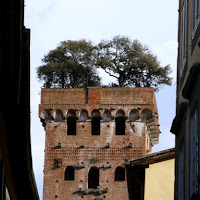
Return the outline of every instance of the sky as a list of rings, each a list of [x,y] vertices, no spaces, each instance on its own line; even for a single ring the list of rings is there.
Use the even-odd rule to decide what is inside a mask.
[[[137,39],[143,44],[147,45],[150,49],[158,58],[162,66],[170,65],[173,71],[171,75],[173,78],[173,82],[172,86],[164,86],[156,95],[161,133],[159,143],[153,147],[153,152],[159,151],[174,147],[174,136],[170,131],[172,121],[175,115],[176,87],[176,72],[177,50],[178,5],[178,0],[167,0],[169,1],[158,0],[95,0],[25,0],[25,18],[24,23],[26,27],[31,29],[31,42],[30,46],[31,60],[31,137],[33,166],[40,199],[42,199],[43,176],[45,137],[45,132],[38,116],[38,106],[40,102],[40,91],[43,84],[37,79],[36,68],[42,64],[41,58],[51,50],[56,48],[61,41],[86,39],[90,40],[96,44],[102,39],[109,40],[118,35],[130,37],[132,39]],[[105,85],[110,82],[111,78],[100,70],[102,81]]]

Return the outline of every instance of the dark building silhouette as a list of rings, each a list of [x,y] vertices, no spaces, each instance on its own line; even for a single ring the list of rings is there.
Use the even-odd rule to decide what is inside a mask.
[[[200,199],[200,0],[179,0],[179,19],[178,42],[177,77],[177,91],[176,114],[170,131],[176,135],[176,163],[175,194],[175,199],[178,200]]]
[[[30,141],[30,65],[29,61],[30,55],[30,30],[24,27],[24,0],[7,0],[2,2],[1,1],[0,12],[0,24],[1,28],[0,35],[0,199],[3,200],[7,199],[18,200],[37,200],[39,199],[32,168],[31,146]]]

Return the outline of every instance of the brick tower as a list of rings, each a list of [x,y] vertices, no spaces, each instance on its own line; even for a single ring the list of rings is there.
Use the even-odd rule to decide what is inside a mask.
[[[39,115],[46,132],[45,156],[44,175],[44,183],[43,200],[51,200],[55,199],[64,200],[77,200],[82,199],[93,200],[97,199],[122,200],[128,200],[128,195],[126,171],[125,165],[128,160],[150,153],[153,145],[158,142],[159,132],[157,108],[153,88],[90,88],[86,89],[80,88],[75,89],[42,89],[41,94],[41,103],[39,106]]]

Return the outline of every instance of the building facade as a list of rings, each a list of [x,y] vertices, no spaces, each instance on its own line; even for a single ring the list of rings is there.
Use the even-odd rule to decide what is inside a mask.
[[[152,146],[157,143],[160,132],[158,122],[158,113],[153,88],[78,88],[74,89],[42,89],[41,94],[41,103],[39,106],[39,115],[46,132],[45,156],[44,175],[44,185],[43,200],[56,199],[64,200],[67,199],[86,199],[90,200],[99,199],[115,199],[128,200],[129,196],[127,184],[127,175],[125,165],[131,159],[151,153]]]
[[[128,185],[130,197],[131,200],[142,200],[140,199],[147,200],[155,200],[159,199],[166,200],[174,200],[174,182],[175,176],[174,172],[175,154],[175,148],[162,151],[146,155],[142,157],[132,159],[129,164],[126,165],[128,170]]]
[[[0,7],[0,24],[1,28],[0,35],[0,89],[1,93],[0,104],[0,200],[21,200],[25,199],[30,200],[39,200],[38,192],[36,187],[32,164],[30,133],[30,29],[25,28],[24,23],[24,0],[6,0],[8,1],[3,1]]]
[[[179,20],[178,43],[178,51],[177,74],[177,97],[176,116],[172,124],[171,130],[176,136],[176,170],[175,199],[179,200],[200,199],[200,153],[200,127],[199,129],[200,120],[199,116],[200,110],[200,49],[200,0],[179,0]]]

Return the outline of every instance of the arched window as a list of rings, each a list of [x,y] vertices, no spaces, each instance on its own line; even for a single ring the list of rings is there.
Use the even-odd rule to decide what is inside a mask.
[[[129,121],[133,122],[137,120],[138,118],[139,120],[139,112],[135,109],[131,110],[131,112],[129,114]]]
[[[63,114],[61,110],[57,109],[55,113],[55,120],[54,118],[55,122],[57,122],[64,120],[63,119]]]
[[[125,135],[125,114],[123,110],[118,110],[115,117],[116,132],[116,135]]]
[[[68,166],[65,170],[64,180],[74,180],[74,167],[70,166]]]
[[[115,171],[115,181],[125,181],[125,171],[123,167],[117,167]]]
[[[75,111],[71,110],[69,110],[67,114],[67,135],[76,135],[76,115]]]
[[[99,169],[95,167],[93,167],[89,170],[88,179],[88,188],[97,188],[99,185]]]
[[[100,135],[100,112],[98,110],[94,110],[92,111],[91,120],[91,134],[94,135]]]
[[[103,114],[103,117],[102,118],[104,122],[112,121],[111,120],[111,111],[106,109]]]
[[[45,108],[44,113],[45,120],[49,121],[47,120],[53,120],[53,117],[51,115],[50,110],[46,110]]]
[[[153,116],[152,111],[148,109],[144,109],[141,114],[141,120],[142,122],[146,122],[146,120],[147,120]]]
[[[79,122],[80,121],[87,121],[88,119],[88,111],[84,109],[83,109],[80,114]]]

